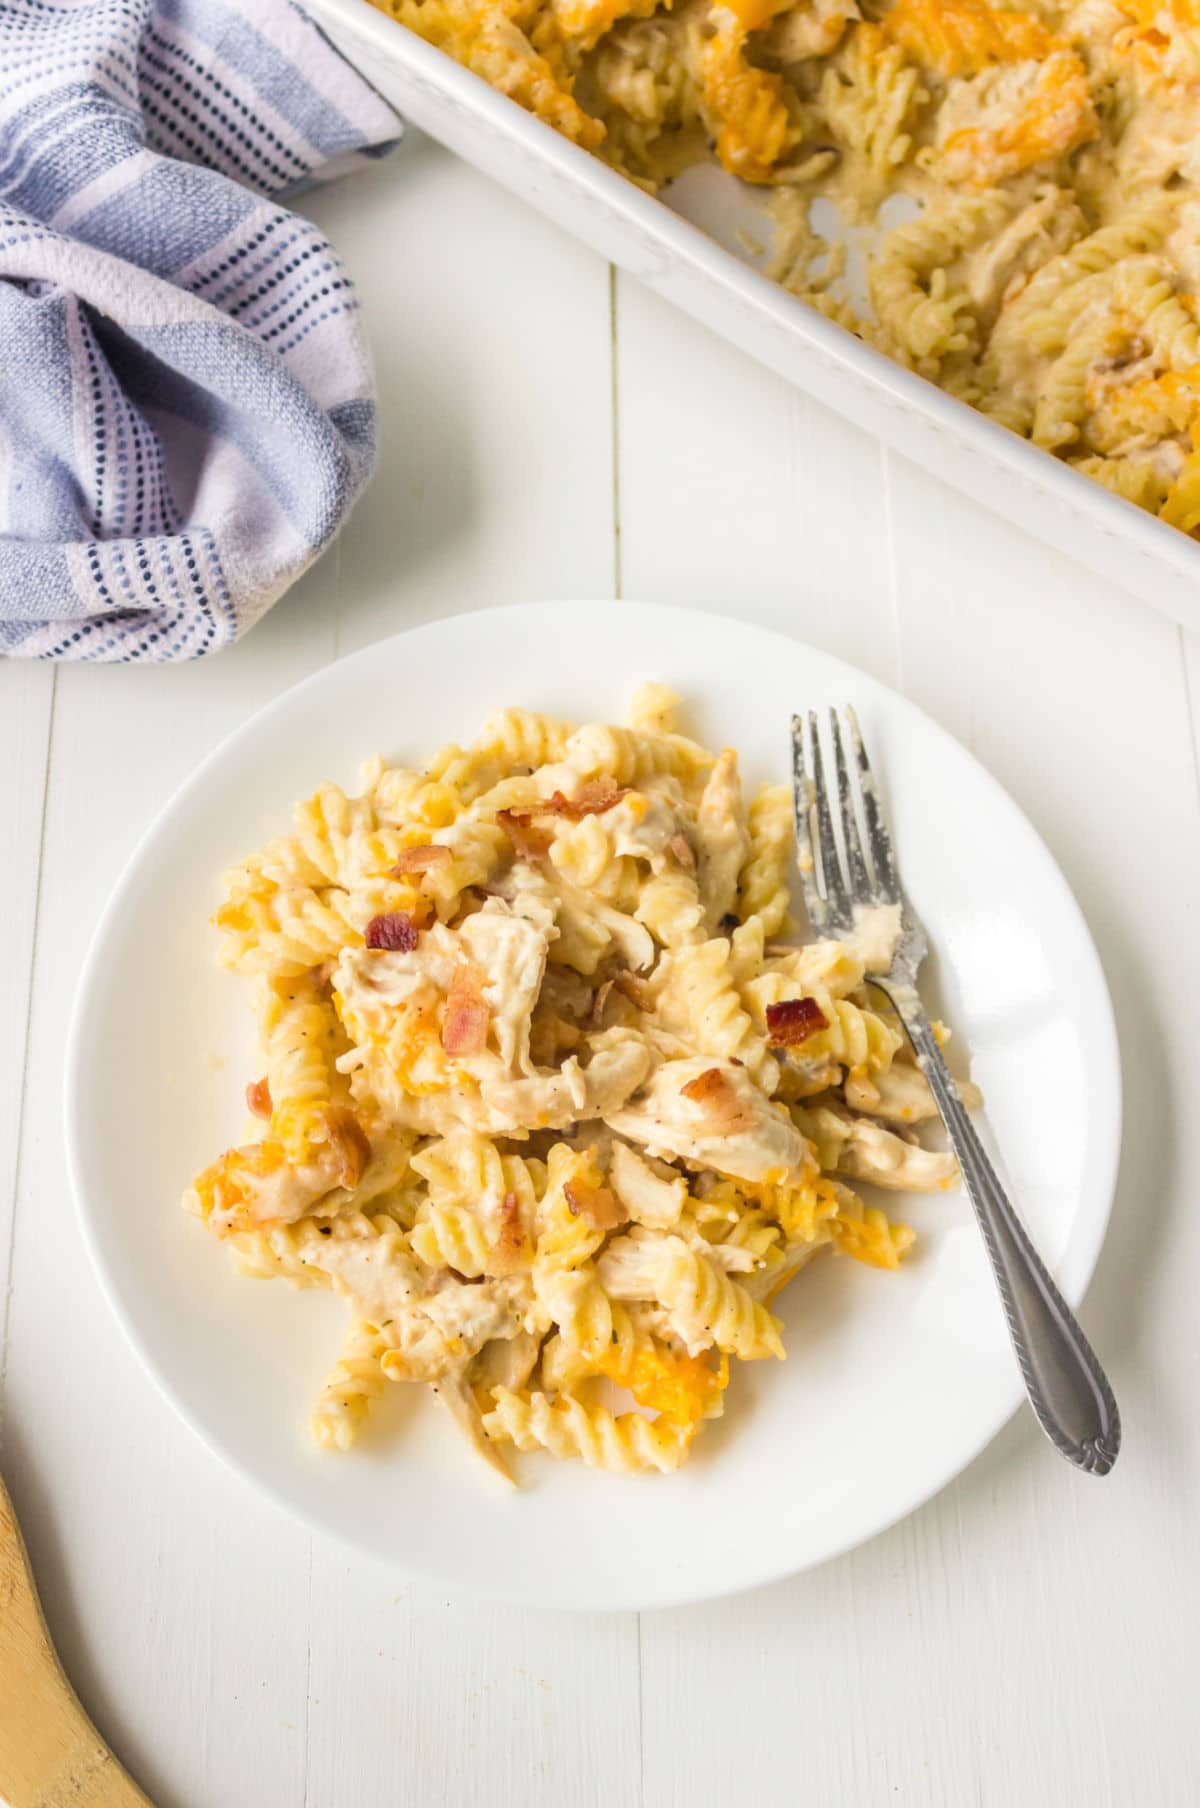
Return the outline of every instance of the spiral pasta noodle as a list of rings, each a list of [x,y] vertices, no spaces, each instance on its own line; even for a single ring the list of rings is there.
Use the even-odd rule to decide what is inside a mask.
[[[577,1457],[589,1466],[623,1473],[651,1469],[666,1473],[680,1466],[686,1455],[692,1431],[662,1419],[651,1421],[634,1412],[615,1415],[602,1406],[589,1406],[571,1395],[552,1400],[540,1393],[521,1396],[504,1389],[495,1390],[493,1408],[483,1419],[487,1435],[499,1441],[511,1441],[519,1450],[543,1449],[560,1458]]]
[[[320,1448],[348,1450],[358,1437],[371,1406],[383,1393],[386,1381],[380,1358],[388,1346],[386,1338],[376,1327],[364,1321],[355,1321],[348,1331],[341,1355],[324,1383],[313,1410],[311,1429],[314,1440]]]
[[[736,914],[744,924],[757,918],[766,938],[782,934],[788,922],[789,904],[788,872],[795,853],[791,792],[787,786],[764,786],[752,801],[749,811],[749,848],[739,879]]]

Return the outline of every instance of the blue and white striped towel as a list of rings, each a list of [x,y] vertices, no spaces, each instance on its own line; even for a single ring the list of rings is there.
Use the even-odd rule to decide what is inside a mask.
[[[398,119],[287,0],[0,0],[0,653],[122,662],[180,660],[219,650],[259,618],[329,542],[371,472],[376,425],[369,368],[353,288],[323,235],[269,198],[339,173],[399,136]]]

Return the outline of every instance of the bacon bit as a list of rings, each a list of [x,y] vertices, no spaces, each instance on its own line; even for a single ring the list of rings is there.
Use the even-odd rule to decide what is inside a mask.
[[[354,1112],[344,1107],[332,1107],[325,1112],[326,1141],[338,1160],[337,1184],[348,1189],[356,1188],[371,1157],[370,1144]]]
[[[768,1036],[773,1045],[792,1048],[802,1043],[818,1032],[828,1027],[828,1020],[815,1000],[809,997],[800,997],[769,1005],[766,1012]]]
[[[596,1229],[603,1231],[611,1230],[629,1221],[629,1214],[612,1190],[577,1178],[564,1184],[564,1197],[572,1216],[584,1215]]]
[[[630,794],[630,787],[618,787],[611,778],[603,777],[585,782],[579,789],[573,799],[567,799],[562,792],[556,790],[544,806],[548,812],[580,821],[586,815],[605,813]]]
[[[472,966],[462,966],[456,973],[448,993],[441,1034],[442,1047],[453,1058],[478,1054],[485,1050],[490,1017],[489,1010],[483,995],[480,974]]]
[[[410,952],[417,947],[418,931],[411,915],[403,910],[376,915],[366,924],[365,935],[366,946],[369,950]]]
[[[400,878],[416,873],[421,874],[436,866],[449,862],[452,857],[452,849],[440,844],[421,844],[404,849],[391,871],[390,876]]]
[[[695,871],[697,863],[694,852],[685,835],[680,831],[672,835],[666,844],[667,851],[671,853],[679,866],[689,872]]]
[[[502,809],[496,813],[496,822],[504,830],[518,855],[526,859],[536,859],[548,854],[553,838],[547,831],[534,826],[527,815],[507,809]]]
[[[517,1194],[510,1190],[502,1200],[499,1213],[500,1230],[495,1247],[497,1264],[511,1270],[520,1264],[526,1252],[526,1238]]]
[[[246,1104],[251,1113],[262,1119],[268,1119],[272,1116],[273,1104],[268,1079],[264,1077],[247,1085],[245,1091]]]
[[[561,792],[551,792],[548,797],[541,797],[531,810],[496,810],[495,819],[508,834],[518,853],[524,852],[516,833],[527,838],[535,855],[548,852],[551,838],[544,828],[532,828],[533,818],[539,815],[561,815],[571,823],[581,823],[586,815],[602,815],[629,795],[629,786],[615,786],[612,779],[587,779],[586,785],[581,785],[574,797],[567,797]]]
[[[715,1134],[728,1134],[749,1127],[753,1120],[733,1089],[726,1074],[720,1068],[711,1068],[701,1073],[681,1088],[681,1094],[700,1107],[707,1121],[707,1127]]]
[[[655,1001],[652,991],[647,983],[631,972],[626,971],[615,974],[611,983],[641,1011],[650,1012],[654,1009]]]

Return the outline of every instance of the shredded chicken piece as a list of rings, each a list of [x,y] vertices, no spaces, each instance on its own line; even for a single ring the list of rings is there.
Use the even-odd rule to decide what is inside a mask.
[[[354,1113],[343,1107],[329,1107],[324,1114],[325,1139],[318,1144],[309,1160],[301,1164],[290,1164],[281,1145],[273,1139],[230,1150],[198,1178],[193,1194],[212,1199],[207,1215],[210,1228],[219,1233],[295,1223],[331,1194],[353,1192],[361,1184],[371,1158],[371,1146]]]
[[[709,935],[716,933],[721,920],[733,910],[737,896],[739,875],[749,844],[746,817],[736,755],[731,749],[724,749],[707,782],[699,804],[698,827],[700,845],[699,886]]]
[[[536,1332],[521,1330],[512,1338],[490,1340],[481,1350],[472,1363],[468,1372],[473,1385],[485,1398],[497,1386],[515,1391],[525,1386],[537,1363],[540,1350],[540,1338]]]
[[[584,1039],[589,1058],[586,1067],[573,1055],[557,1070],[513,1077],[495,1055],[488,1053],[465,1060],[478,1091],[446,1090],[416,1096],[398,1095],[389,1102],[395,1122],[423,1134],[446,1135],[465,1126],[493,1136],[525,1137],[533,1130],[565,1128],[579,1119],[602,1118],[621,1107],[646,1077],[652,1057],[643,1039],[629,1031],[609,1030]]]
[[[668,1179],[655,1170],[651,1163],[616,1137],[612,1145],[609,1170],[612,1183],[630,1219],[653,1228],[669,1228],[677,1222],[687,1198],[687,1184],[683,1177],[673,1174]]]
[[[510,1487],[516,1485],[499,1445],[488,1438],[483,1427],[481,1412],[472,1389],[462,1374],[447,1373],[430,1382],[431,1390],[480,1458]]]
[[[847,1075],[844,1088],[846,1101],[853,1109],[899,1124],[913,1124],[938,1118],[938,1109],[927,1081],[918,1065],[896,1060],[888,1070],[876,1074]],[[956,1083],[961,1098],[968,1109],[975,1109],[983,1102],[979,1087],[960,1078]]]
[[[533,1072],[529,1049],[530,1019],[543,983],[549,946],[557,931],[496,899],[489,899],[482,910],[465,919],[458,933],[472,965],[482,976],[481,994],[490,1010],[499,1057],[510,1071]]]
[[[823,1105],[805,1110],[796,1109],[795,1116],[820,1150],[822,1167],[889,1189],[928,1192],[948,1189],[958,1178],[957,1162],[951,1153],[929,1150],[866,1118],[855,1117],[840,1107]]]
[[[655,1155],[682,1160],[685,1164],[757,1183],[797,1180],[812,1170],[812,1157],[807,1145],[783,1108],[774,1104],[756,1086],[745,1069],[733,1062],[715,1062],[703,1056],[666,1061],[659,1067],[639,1097],[626,1106],[604,1114],[610,1128]],[[747,1117],[743,1127],[732,1131],[713,1130],[707,1107],[687,1095],[685,1089],[702,1075],[717,1072]]]

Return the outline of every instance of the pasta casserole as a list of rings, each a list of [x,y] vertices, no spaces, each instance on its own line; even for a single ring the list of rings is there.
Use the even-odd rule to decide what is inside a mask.
[[[652,191],[705,159],[769,192],[776,237],[769,271],[791,291],[895,359],[1189,535],[1200,529],[1200,0],[705,0],[374,0],[377,5],[579,144]],[[831,201],[845,223],[875,223],[866,308],[854,305],[844,281],[843,251],[814,232],[809,209],[816,198]]]
[[[479,1453],[503,1470],[506,1449],[540,1449],[616,1470],[676,1469],[705,1421],[722,1413],[731,1360],[782,1357],[781,1327],[770,1302],[824,1248],[884,1270],[896,1269],[914,1239],[851,1184],[938,1191],[955,1183],[954,1158],[917,1140],[935,1106],[894,1015],[869,980],[891,961],[896,912],[865,913],[851,942],[801,942],[790,932],[788,874],[794,851],[790,789],[768,785],[745,801],[735,753],[714,754],[676,730],[674,693],[653,684],[637,692],[629,725],[571,724],[514,708],[495,713],[470,747],[446,746],[420,771],[369,761],[357,797],[328,784],[297,808],[295,826],[228,873],[217,917],[224,965],[253,978],[264,1069],[246,1089],[256,1134],[198,1175],[185,1200],[246,1273],[334,1291],[350,1308],[345,1342],[316,1404],[312,1429],[320,1445],[346,1449],[390,1381],[428,1382]]]

